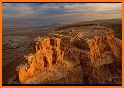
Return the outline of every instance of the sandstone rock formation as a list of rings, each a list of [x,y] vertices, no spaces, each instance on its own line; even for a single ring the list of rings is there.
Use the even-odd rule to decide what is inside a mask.
[[[63,47],[66,47],[62,50],[65,51],[66,51],[65,54],[66,58],[69,58],[70,60],[78,59],[81,65],[83,73],[82,76],[83,83],[89,83],[87,84],[94,83],[103,83],[103,84],[108,82],[109,83],[120,83],[121,77],[121,55],[122,57],[121,48],[121,41],[117,38],[114,36],[114,32],[112,28],[101,26],[88,26],[86,31],[85,27],[76,27],[74,31],[73,29],[73,34],[71,33],[73,35],[64,35],[66,36],[62,37]],[[69,31],[71,28],[63,30],[64,31]],[[70,41],[70,43],[66,42],[69,41]],[[67,45],[68,43],[68,47]]]
[[[19,79],[21,83],[42,83],[46,82],[43,80],[47,80],[47,83],[71,83],[92,84],[101,84],[114,83],[116,84],[121,83],[121,70],[122,72],[121,65],[121,54],[122,56],[121,49],[121,40],[115,37],[114,32],[114,30],[110,27],[103,26],[99,25],[84,25],[86,26],[72,27],[68,27],[60,31],[60,30],[53,31],[53,32],[48,34],[49,37],[45,37],[41,38],[39,37],[35,40],[34,47],[34,54],[31,54],[27,56],[27,62],[24,66],[19,66],[18,74],[19,72]],[[49,72],[44,71],[45,68],[54,69],[54,71],[47,71]],[[50,78],[54,79],[52,80],[52,82]],[[74,75],[77,74],[77,77]],[[52,66],[56,65],[56,67]],[[60,65],[58,64],[61,63]]]
[[[89,53],[89,57],[92,62],[96,62],[95,65],[101,64],[100,65],[108,63],[112,63],[110,62],[114,60],[114,59],[119,60],[117,59],[121,58],[121,46],[119,46],[119,44],[117,42],[115,36],[114,38],[114,34],[113,30],[107,30],[106,32],[99,36],[95,36],[94,38],[88,40],[87,42],[90,50]]]
[[[50,37],[42,38],[38,37],[35,41],[34,45],[35,49],[35,53],[33,54],[29,54],[26,59],[27,61],[27,63],[23,65],[21,65],[18,67],[19,79],[22,84],[25,80],[26,80],[39,73],[40,72],[42,72],[45,68],[49,68],[53,66],[54,65],[58,64],[58,63],[63,61],[63,57],[64,53],[65,52],[61,51],[60,46],[61,39],[57,38],[48,38]]]

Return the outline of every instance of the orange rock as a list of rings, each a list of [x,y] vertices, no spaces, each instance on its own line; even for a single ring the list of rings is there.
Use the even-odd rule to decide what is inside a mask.
[[[21,67],[20,68],[18,72],[19,74],[19,79],[21,83],[25,83],[23,82],[28,79],[34,75],[35,75],[40,72],[44,70],[44,68],[49,67],[51,67],[53,65],[58,64],[58,63],[63,61],[63,57],[64,53],[65,52],[61,51],[60,46],[61,39],[57,38],[50,38],[48,37],[44,38],[40,38],[38,37],[35,41],[35,54],[29,54],[26,59],[27,61],[27,63],[25,64],[28,64]]]
[[[94,38],[87,40],[88,46],[90,48],[89,55],[90,60],[93,62],[97,61],[98,59],[102,59],[103,54],[105,58],[106,57],[113,57],[117,59],[118,58],[120,58],[121,54],[121,49],[120,45],[116,42],[116,38],[114,36],[114,32],[111,30],[107,30],[109,31],[106,31],[105,35],[97,36],[94,37]],[[108,56],[106,56],[105,52],[108,52]]]

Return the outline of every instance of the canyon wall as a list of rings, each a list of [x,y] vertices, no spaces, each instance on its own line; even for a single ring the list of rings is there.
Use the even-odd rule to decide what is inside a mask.
[[[79,35],[79,33],[74,36],[66,38],[64,36],[63,43],[64,41],[63,47],[64,47],[63,51],[66,51],[64,55],[70,60],[79,60],[83,72],[82,77],[83,83],[88,83],[86,84],[95,83],[108,83],[109,80],[109,83],[117,83],[122,82],[117,80],[120,80],[122,74],[121,73],[121,62],[122,52],[121,40],[115,37],[114,32],[112,28],[100,27],[99,30],[94,29],[90,31],[86,31],[87,33],[87,34],[80,32],[81,35]],[[66,40],[69,41],[69,39],[71,40],[70,43],[70,45],[64,45],[66,44]],[[73,30],[76,31],[78,30]]]
[[[19,79],[21,83],[25,83],[25,81],[38,74],[39,73],[43,72],[43,70],[55,66],[60,67],[57,65],[61,62],[62,62],[60,66],[61,68],[61,69],[57,69],[54,73],[58,73],[57,74],[52,76],[61,75],[59,74],[63,75],[63,71],[64,72],[71,76],[70,72],[75,74],[75,69],[77,69],[77,68],[81,70],[80,77],[76,78],[82,81],[82,83],[86,84],[95,83],[108,83],[108,81],[111,83],[118,83],[121,77],[121,58],[122,54],[121,49],[121,40],[115,37],[114,32],[112,28],[108,28],[101,26],[87,26],[89,27],[74,28],[74,26],[71,30],[71,28],[64,30],[58,31],[54,31],[56,37],[52,37],[55,35],[50,35],[51,37],[45,37],[41,38],[39,37],[35,40],[34,45],[34,52],[33,54],[29,54],[26,59],[27,60],[26,64],[22,65],[19,66],[18,71],[19,75]],[[70,67],[73,63],[73,66],[66,72],[66,67],[64,62],[68,62]],[[67,78],[69,80],[74,78],[73,75],[70,79],[66,74],[65,78],[65,83]],[[59,80],[62,80],[61,76],[59,76]],[[71,84],[72,80],[68,82]],[[65,68],[62,68],[64,64]],[[49,77],[48,80],[52,80]],[[51,73],[47,74],[48,75]]]
[[[18,67],[19,79],[22,84],[25,80],[26,80],[39,73],[40,72],[42,72],[45,68],[49,68],[54,65],[58,64],[58,63],[63,61],[63,57],[64,53],[65,52],[61,51],[60,46],[61,39],[57,38],[51,38],[47,37],[43,38],[38,37],[35,41],[34,45],[35,49],[35,50],[34,54],[29,54],[26,59],[27,60],[26,64],[22,65],[21,65]]]
[[[113,60],[119,60],[121,57],[121,47],[119,43],[117,41],[116,37],[114,35],[114,31],[112,30],[107,30],[106,32],[101,35],[97,36],[95,36],[95,37],[88,40],[87,41],[88,46],[90,50],[89,53],[89,57],[91,61],[92,62],[96,62],[93,64],[97,65],[101,65],[109,63],[112,63]]]

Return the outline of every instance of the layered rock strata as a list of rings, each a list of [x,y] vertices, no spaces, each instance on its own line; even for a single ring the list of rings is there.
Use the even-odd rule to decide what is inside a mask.
[[[77,79],[80,80],[79,83],[86,84],[91,84],[98,83],[96,84],[103,83],[115,83],[117,84],[121,82],[121,61],[122,51],[121,53],[122,48],[121,44],[121,40],[115,37],[114,32],[112,28],[102,26],[94,25],[91,26],[87,25],[89,26],[74,27],[70,27],[66,29],[59,31],[55,31],[51,33],[48,36],[50,37],[45,37],[41,38],[39,37],[35,40],[34,47],[34,54],[31,54],[27,56],[27,62],[24,66],[19,66],[18,74],[19,72],[19,79],[21,83],[30,83],[32,79],[37,79],[42,80],[41,82],[35,82],[38,83],[43,83],[43,79],[44,81],[46,78],[49,84],[51,80],[48,76],[52,73],[44,71],[45,74],[47,74],[44,78],[44,79],[36,75],[39,73],[43,76],[41,72],[46,68],[48,68],[53,67],[52,69],[54,69],[53,73],[56,73],[54,78],[54,74],[50,76],[55,79],[52,81],[54,84],[54,81],[57,82],[55,77],[58,76],[58,80],[63,80],[62,84],[68,81],[68,83],[74,82],[78,82]],[[77,73],[77,70],[74,69],[79,69],[81,70],[79,76],[76,80],[72,79],[75,78],[72,74],[73,74]],[[54,66],[54,65],[62,69],[57,69],[52,66]],[[71,65],[65,66],[67,65],[63,62],[67,62]],[[61,65],[58,65],[60,61],[61,63],[62,61]],[[71,75],[70,79],[67,75]],[[64,66],[64,67],[61,66],[65,65]]]
[[[53,66],[54,65],[58,64],[58,63],[63,61],[63,57],[64,53],[65,52],[61,51],[60,46],[61,39],[57,38],[48,38],[50,37],[42,38],[38,37],[35,41],[34,45],[35,49],[35,53],[33,54],[29,54],[26,59],[27,61],[27,63],[23,65],[21,65],[18,67],[19,79],[22,84],[25,80],[26,80],[39,73],[40,72],[42,72],[45,68],[49,68]]]

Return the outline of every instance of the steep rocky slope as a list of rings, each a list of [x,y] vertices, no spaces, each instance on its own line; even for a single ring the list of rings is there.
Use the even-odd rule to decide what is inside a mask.
[[[78,84],[76,83],[83,84],[121,84],[121,71],[122,73],[121,64],[121,55],[122,57],[121,48],[121,40],[115,37],[114,35],[114,31],[111,27],[100,25],[95,25],[97,24],[93,25],[89,25],[72,27],[66,27],[62,29],[54,31],[50,33],[49,33],[47,37],[37,38],[34,43],[34,53],[27,56],[26,58],[27,62],[23,65],[19,65],[17,69],[18,71],[19,76],[19,80],[21,83],[36,84],[41,84],[45,83],[52,84],[58,83],[63,84]]]
[[[22,83],[29,78],[30,78],[39,72],[42,72],[40,71],[44,70],[44,68],[51,67],[51,66],[56,64],[60,62],[62,62],[63,58],[63,53],[60,49],[60,42],[61,40],[57,38],[52,38],[50,39],[49,37],[45,38],[40,38],[38,37],[35,42],[34,46],[35,50],[35,53],[33,54],[28,55],[26,59],[27,59],[27,63],[19,67],[19,79],[21,83],[22,81]]]

